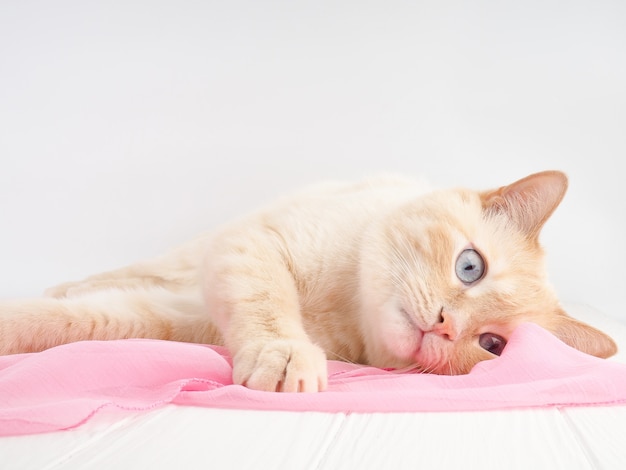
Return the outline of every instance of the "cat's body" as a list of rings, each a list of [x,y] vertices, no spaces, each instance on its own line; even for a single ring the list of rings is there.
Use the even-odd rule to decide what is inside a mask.
[[[30,352],[77,340],[139,337],[226,345],[234,358],[234,381],[261,390],[314,391],[326,388],[326,358],[397,368],[413,366],[425,371],[447,374],[467,373],[477,361],[496,357],[517,324],[527,321],[535,321],[578,349],[603,357],[615,353],[615,344],[604,334],[566,316],[546,280],[538,237],[541,227],[559,203],[568,185],[563,173],[546,171],[493,191],[479,192],[465,189],[433,191],[425,184],[393,179],[382,179],[353,184],[332,184],[314,188],[198,238],[160,258],[50,289],[46,298],[0,303],[0,353]]]

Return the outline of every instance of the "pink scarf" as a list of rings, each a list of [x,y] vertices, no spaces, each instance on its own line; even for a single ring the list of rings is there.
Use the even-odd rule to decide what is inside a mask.
[[[338,412],[364,412],[475,411],[532,407],[624,404],[626,400],[626,364],[597,359],[570,348],[548,332],[533,324],[524,324],[515,331],[501,357],[480,363],[467,375],[453,376],[401,373],[329,360],[329,390],[313,394],[292,394],[261,392],[232,384],[230,359],[223,348],[193,344],[148,340],[94,341],[69,344],[38,353],[0,357],[0,436],[36,433],[75,428],[88,420],[96,413],[111,409],[135,411],[148,410],[170,403],[184,405],[239,409]]]

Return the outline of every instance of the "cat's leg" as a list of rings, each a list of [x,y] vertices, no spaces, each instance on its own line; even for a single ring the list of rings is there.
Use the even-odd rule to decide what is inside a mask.
[[[313,392],[325,389],[327,385],[327,371],[326,356],[321,348],[312,343],[304,329],[301,319],[298,291],[286,254],[275,237],[260,230],[253,234],[248,228],[244,234],[237,231],[224,233],[209,247],[204,268],[205,299],[208,310],[223,334],[226,345],[233,357],[233,382],[258,390],[296,392],[300,391]]]
[[[118,289],[129,290],[144,289],[159,287],[176,292],[182,291],[197,283],[196,276],[198,266],[188,262],[183,258],[174,256],[161,257],[151,261],[141,262],[118,269],[90,276],[83,280],[64,283],[50,288],[45,291],[44,295],[48,297],[60,298],[81,296],[96,291]]]
[[[0,302],[0,355],[39,351],[62,344],[85,340],[104,340],[134,338],[148,338],[214,344],[221,344],[221,337],[217,329],[206,316],[204,304],[199,293],[177,294],[160,289],[142,289],[134,291],[119,290],[96,292],[78,297],[58,299],[46,298],[6,301]]]
[[[60,298],[81,296],[96,291],[104,290],[121,289],[131,290],[141,288],[145,288],[169,284],[163,279],[155,276],[145,275],[141,275],[127,268],[91,276],[82,280],[63,283],[52,287],[45,290],[44,295],[48,297]]]
[[[148,260],[142,261],[114,270],[90,276],[83,280],[65,283],[46,290],[45,295],[49,297],[60,298],[81,296],[90,292],[115,289],[130,290],[160,287],[173,292],[182,293],[191,287],[196,288],[198,281],[197,277],[200,261],[205,248],[207,235],[203,234],[163,255]]]

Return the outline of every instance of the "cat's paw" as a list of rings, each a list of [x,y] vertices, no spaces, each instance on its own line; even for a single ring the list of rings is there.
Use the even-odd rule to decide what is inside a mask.
[[[327,367],[326,356],[322,349],[307,341],[282,339],[265,342],[253,342],[245,346],[234,355],[233,362],[233,382],[252,389],[266,391],[297,392],[315,392],[325,390],[327,386]]]

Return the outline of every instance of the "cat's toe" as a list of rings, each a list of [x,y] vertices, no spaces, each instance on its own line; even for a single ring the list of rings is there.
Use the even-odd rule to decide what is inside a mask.
[[[306,341],[290,340],[275,340],[270,342],[250,344],[242,349],[235,355],[234,360],[233,378],[234,382],[255,390],[289,392],[315,392],[324,390],[327,385],[327,367],[325,354],[320,348]]]

